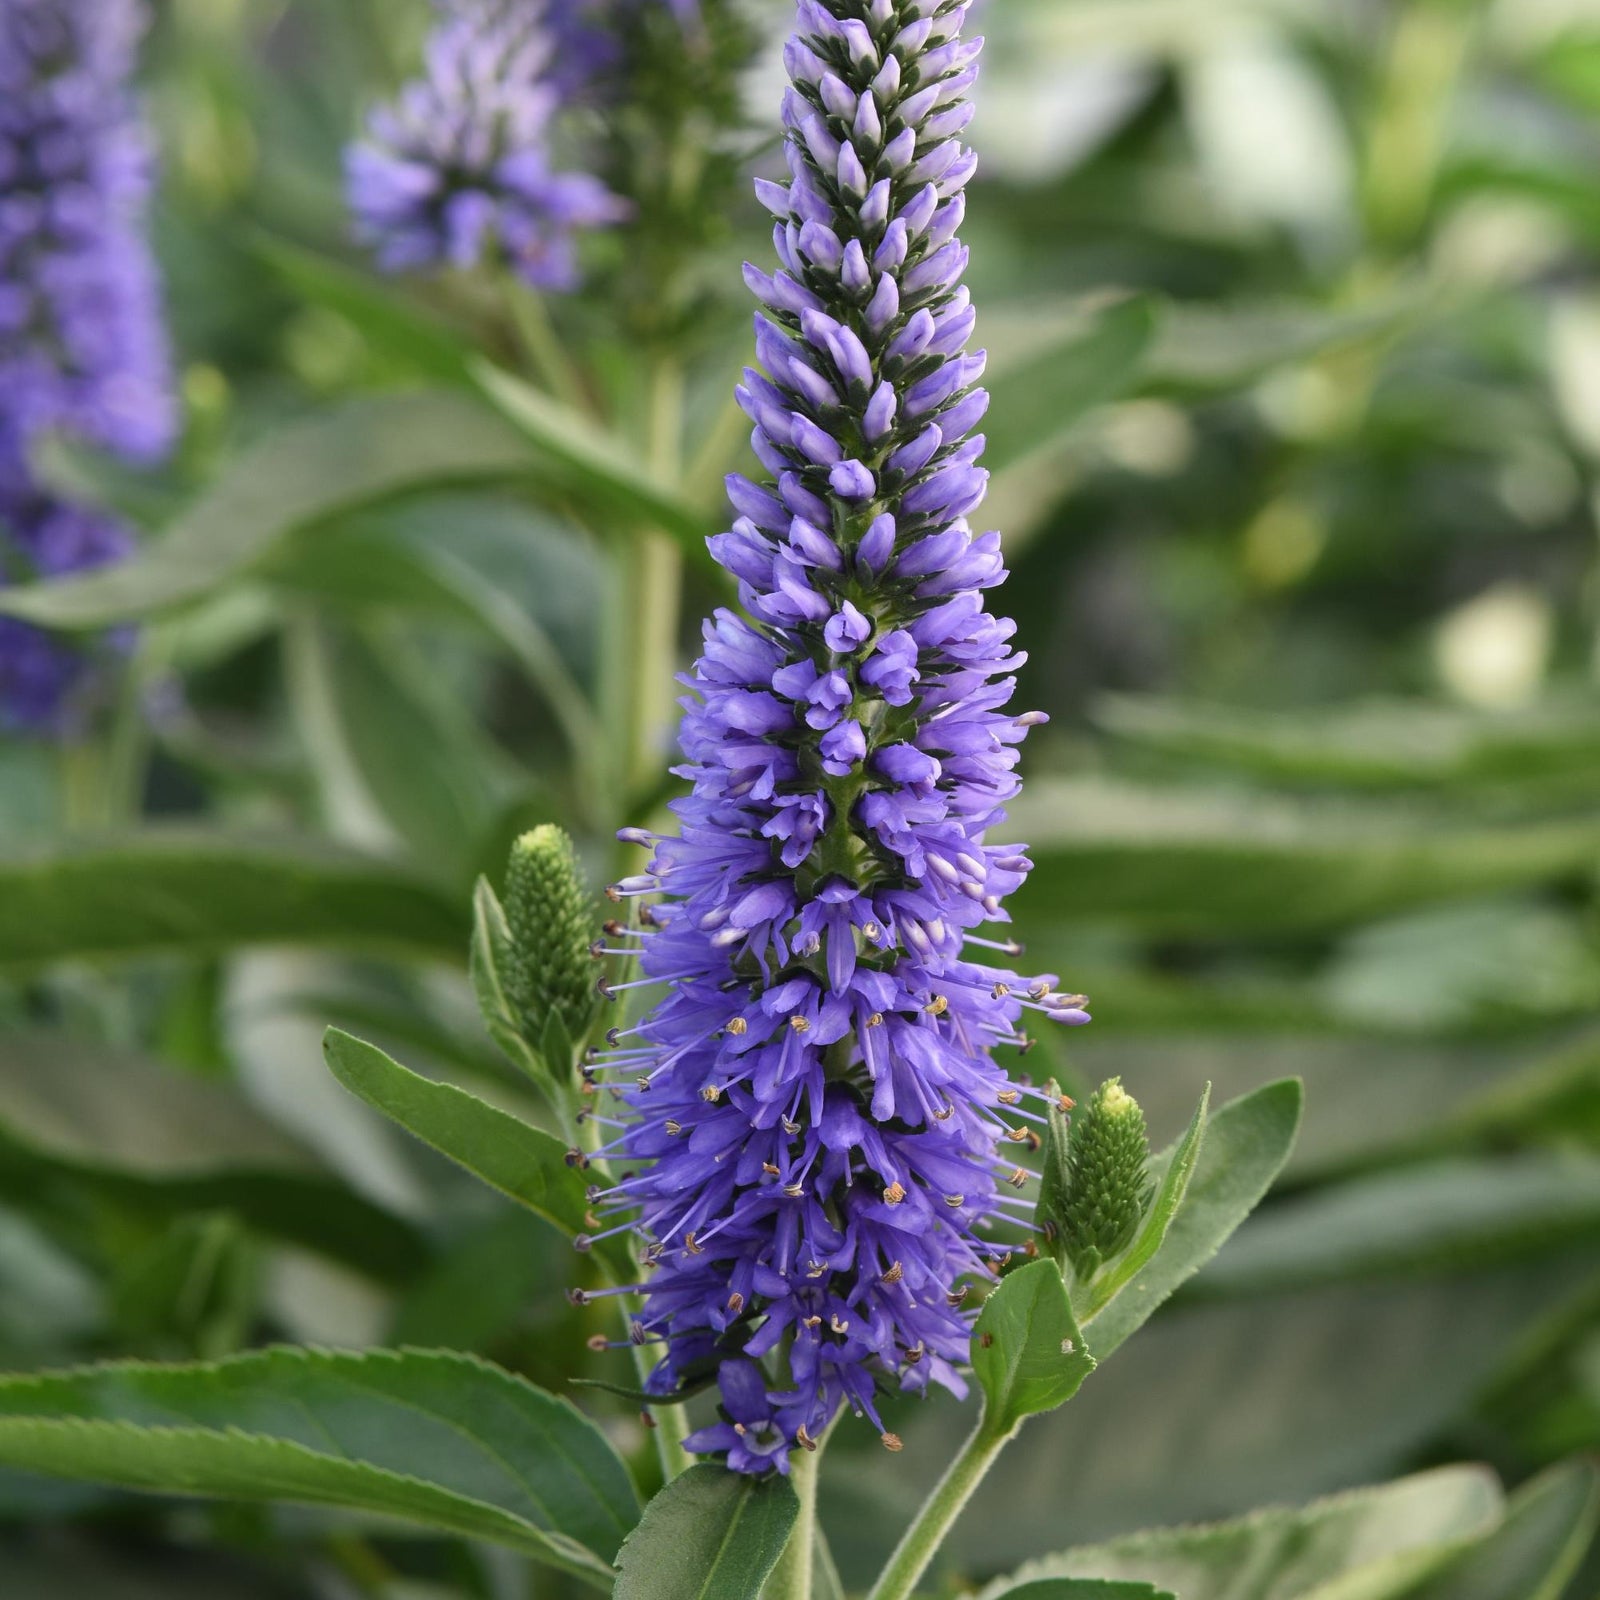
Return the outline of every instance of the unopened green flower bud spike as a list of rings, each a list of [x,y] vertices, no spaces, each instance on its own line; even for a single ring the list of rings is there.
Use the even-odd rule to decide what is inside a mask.
[[[1065,1152],[1065,1196],[1053,1195],[1054,1215],[1044,1218],[1047,1235],[1053,1227],[1058,1257],[1069,1261],[1078,1280],[1087,1281],[1109,1260],[1120,1254],[1132,1241],[1154,1193],[1147,1171],[1150,1153],[1143,1111],[1114,1077],[1103,1083],[1073,1120]]]
[[[597,922],[593,900],[584,887],[576,852],[568,834],[557,825],[543,824],[520,836],[513,846],[507,871],[505,911],[511,942],[504,984],[527,1042],[543,1057],[548,1071],[564,1076],[594,1021],[600,1002],[593,951]]]

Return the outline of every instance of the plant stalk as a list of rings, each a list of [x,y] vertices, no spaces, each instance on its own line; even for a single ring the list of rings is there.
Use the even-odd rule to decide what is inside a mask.
[[[653,1424],[650,1428],[664,1482],[669,1482],[688,1465],[688,1458],[681,1445],[689,1432],[686,1413],[682,1405],[672,1405],[648,1412]],[[652,1369],[651,1357],[645,1347],[634,1344],[630,1340],[633,1365],[641,1387],[645,1386]],[[591,1154],[599,1142],[597,1125],[592,1118],[584,1121],[577,1130],[577,1144]],[[619,1302],[624,1334],[631,1330],[631,1317],[624,1303]]]
[[[762,1593],[762,1600],[811,1600],[813,1590],[818,1476],[822,1447],[820,1443],[815,1450],[797,1450],[791,1454],[790,1480],[799,1500],[799,1510],[787,1544]]]
[[[631,679],[627,784],[630,795],[650,790],[659,777],[662,763],[661,737],[672,723],[676,693],[677,640],[682,581],[682,554],[673,538],[654,529],[641,529],[625,544],[622,557],[629,598]],[[646,444],[647,460],[653,476],[664,488],[676,488],[682,476],[683,370],[674,359],[662,357],[652,369]]]
[[[964,1507],[1007,1443],[1015,1436],[1016,1428],[997,1433],[984,1416],[924,1503],[868,1595],[866,1600],[908,1600]]]

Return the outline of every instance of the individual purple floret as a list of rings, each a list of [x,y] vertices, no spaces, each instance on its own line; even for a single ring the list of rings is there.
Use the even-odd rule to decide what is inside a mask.
[[[176,409],[156,272],[143,229],[151,172],[150,150],[130,84],[144,13],[137,0],[5,0],[0,6],[0,429],[21,449],[42,428],[65,428],[135,462],[156,459],[170,446],[176,427]]]
[[[551,121],[607,58],[607,42],[569,0],[441,0],[439,18],[427,43],[423,75],[370,117],[366,136],[347,155],[347,189],[358,235],[388,271],[411,271],[446,265],[465,267],[499,257],[531,285],[547,289],[569,289],[577,283],[576,239],[580,231],[614,224],[626,213],[622,202],[591,174],[555,170],[549,145]]]
[[[613,924],[612,952],[638,944],[644,980],[669,988],[641,1024],[616,1030],[591,1072],[625,1103],[620,1133],[601,1153],[632,1174],[593,1195],[608,1232],[642,1231],[646,1272],[642,1296],[635,1337],[665,1347],[651,1387],[665,1396],[715,1368],[724,1418],[687,1442],[744,1472],[787,1471],[791,1446],[813,1447],[843,1404],[882,1429],[875,1393],[938,1384],[962,1394],[970,1333],[966,1283],[1002,1263],[1030,1211],[1016,1150],[1036,1144],[1039,1092],[1010,1080],[990,1052],[1027,1043],[1023,1014],[1086,1023],[1085,999],[980,963],[1017,945],[982,935],[1030,869],[1019,848],[983,843],[1017,786],[1018,743],[1041,715],[1010,715],[1013,625],[987,614],[980,593],[1005,577],[996,533],[973,534],[967,519],[984,497],[982,355],[966,353],[973,322],[957,233],[975,157],[962,144],[979,45],[959,38],[969,0],[803,0],[786,56],[789,184],[757,184],[776,222],[777,272],[751,269],[759,362],[739,390],[769,482],[729,479],[735,522],[711,547],[738,582],[743,614],[716,612],[691,679],[681,736],[693,793],[676,803],[677,835],[624,834],[654,848],[648,871],[613,887],[614,898],[650,897],[632,933]]]

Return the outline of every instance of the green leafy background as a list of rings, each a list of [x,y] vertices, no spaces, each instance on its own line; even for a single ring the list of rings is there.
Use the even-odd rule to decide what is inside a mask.
[[[1043,1041],[1033,1061],[1078,1095],[1118,1073],[1167,1145],[1210,1082],[1216,1107],[1291,1076],[1305,1084],[1298,1145],[1263,1206],[1207,1267],[1206,1219],[1249,1209],[1257,1131],[1214,1116],[1170,1254],[1084,1333],[1100,1364],[1061,1416],[1028,1422],[958,1526],[930,1584],[1027,1600],[1590,1600],[1600,1585],[1590,1453],[1600,1447],[1600,770],[1594,505],[1600,430],[1600,32],[1582,8],[1504,0],[992,0],[967,239],[991,377],[992,523],[1005,530],[1027,705],[1047,710],[1010,828],[1039,864],[1015,908],[1030,963],[1094,997],[1094,1027]],[[390,0],[180,0],[160,8],[146,63],[165,166],[156,224],[183,375],[187,435],[173,466],[137,479],[62,442],[45,469],[143,529],[141,554],[112,573],[0,593],[0,611],[71,630],[142,622],[121,699],[76,747],[0,743],[0,1367],[20,1374],[107,1359],[187,1363],[195,1386],[169,1411],[137,1367],[55,1397],[82,1425],[6,1420],[28,1391],[0,1383],[0,1590],[10,1599],[508,1600],[595,1592],[637,1510],[617,1458],[654,1489],[648,1439],[630,1402],[566,1381],[633,1382],[625,1355],[586,1346],[610,1324],[562,1295],[607,1267],[569,1248],[583,1200],[545,1103],[481,1031],[467,972],[472,884],[532,822],[567,824],[596,884],[631,865],[614,829],[658,817],[668,786],[672,677],[725,588],[704,557],[722,473],[744,459],[727,400],[749,338],[737,260],[770,248],[744,187],[679,226],[699,262],[679,303],[656,305],[617,239],[595,245],[586,293],[546,308],[582,376],[580,404],[538,377],[492,284],[380,282],[347,244],[337,161],[362,107],[406,71],[426,8]],[[472,1427],[511,1427],[492,1386],[537,1383],[607,1489],[553,1520],[458,1459],[422,1458],[398,1484],[358,1368],[307,1357],[280,1399],[340,1420],[340,1450],[224,1404],[251,1350],[290,1342],[331,1348],[433,1346],[498,1363],[429,1368],[439,1407]],[[830,1447],[820,1507],[842,1594],[861,1590],[971,1421],[943,1400],[888,1406],[899,1455],[847,1424]],[[696,1476],[674,1491],[706,1528],[742,1529],[713,1589],[694,1563],[640,1578],[687,1513],[660,1501],[622,1554],[619,1595],[756,1593],[794,1512],[779,1494],[739,1497]],[[234,1423],[203,1442],[221,1502],[135,1497],[129,1429],[178,1428],[178,1411]],[[651,448],[646,369],[665,355],[683,382],[673,449]],[[301,1510],[251,1502],[251,1461],[301,1482]],[[498,1129],[533,1123],[522,1161],[504,1166]],[[334,1043],[330,1076],[319,1043],[330,1021],[383,1047]],[[774,39],[786,8],[753,0],[752,26]],[[768,132],[748,125],[725,137],[742,159]],[[432,1128],[410,1142],[372,1109]]]

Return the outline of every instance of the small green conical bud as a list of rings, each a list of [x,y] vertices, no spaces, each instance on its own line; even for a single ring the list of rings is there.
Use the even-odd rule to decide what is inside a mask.
[[[1088,1280],[1103,1263],[1123,1251],[1132,1240],[1154,1191],[1148,1176],[1149,1147],[1144,1116],[1136,1101],[1124,1090],[1118,1078],[1103,1083],[1073,1120],[1066,1151],[1065,1198],[1053,1219],[1059,1229],[1059,1245],[1080,1280]]]
[[[590,950],[597,930],[593,902],[584,887],[573,842],[561,827],[545,823],[520,836],[513,846],[507,871],[505,911],[512,941],[504,979],[508,999],[517,1008],[529,1043],[545,1053],[549,1067],[556,1067],[550,1051],[564,1045],[566,1054],[583,1039],[597,1010],[596,969]]]

